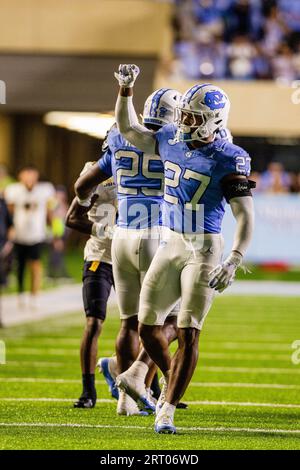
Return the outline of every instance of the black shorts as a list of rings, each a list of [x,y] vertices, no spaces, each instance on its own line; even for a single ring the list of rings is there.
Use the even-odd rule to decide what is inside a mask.
[[[103,262],[98,263],[99,262],[93,262],[84,262],[83,273],[83,288],[82,290],[85,313],[87,317],[94,317],[104,321],[106,317],[107,303],[111,290],[112,286],[114,286],[112,267],[110,264]]]
[[[42,253],[43,244],[39,243],[31,245],[27,245],[16,243],[15,242],[15,246],[14,246],[16,258],[25,261],[29,260],[31,261],[35,261],[40,260]]]

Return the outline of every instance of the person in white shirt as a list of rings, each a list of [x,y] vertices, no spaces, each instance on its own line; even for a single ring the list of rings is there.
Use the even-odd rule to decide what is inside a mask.
[[[34,166],[26,166],[19,172],[18,177],[19,182],[9,185],[5,191],[5,198],[13,218],[13,222],[15,235],[14,241],[15,245],[15,253],[17,264],[18,291],[20,295],[20,303],[23,299],[24,285],[24,276],[27,263],[29,264],[31,279],[31,302],[33,307],[35,305],[36,297],[40,289],[42,276],[42,266],[41,257],[43,244],[46,240],[47,221],[51,220],[51,200],[55,194],[55,190],[52,184],[48,182],[39,182],[39,172]]]

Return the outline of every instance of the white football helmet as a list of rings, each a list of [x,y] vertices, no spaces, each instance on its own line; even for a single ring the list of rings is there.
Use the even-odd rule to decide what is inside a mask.
[[[230,108],[230,102],[228,97],[222,89],[211,84],[194,85],[184,93],[177,109],[177,114],[176,123],[178,127],[175,140],[188,142],[196,140],[199,141],[205,141],[209,136],[214,135],[221,128],[226,127]]]
[[[175,110],[178,105],[182,95],[177,91],[173,89],[162,88],[153,92],[147,99],[144,106],[143,114],[142,118],[144,124],[152,124],[160,126],[174,122],[175,118]]]

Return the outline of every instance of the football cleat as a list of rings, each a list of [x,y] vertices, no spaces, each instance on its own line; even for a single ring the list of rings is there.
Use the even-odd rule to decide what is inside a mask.
[[[176,407],[178,409],[187,409],[188,407],[189,406],[185,403],[181,402],[179,402]]]
[[[125,372],[119,375],[116,379],[116,383],[118,388],[130,396],[136,403],[138,407],[141,412],[145,412],[148,414],[153,414],[155,411],[155,404],[152,399],[147,392],[144,383],[136,380]]]
[[[128,395],[123,391],[120,390],[119,395],[119,397],[117,407],[117,414],[120,415],[126,416],[141,415],[145,415],[146,413],[140,411],[138,407],[136,402]]]
[[[86,396],[83,394],[73,405],[74,408],[81,408],[90,409],[95,407],[96,401],[90,397]]]
[[[152,402],[156,405],[157,401],[158,400],[154,397],[153,390],[152,392],[151,388],[146,388],[146,395],[148,400]]]
[[[118,400],[119,396],[119,392],[117,387],[116,384],[114,375],[112,371],[112,367],[111,368],[110,365],[112,366],[112,362],[113,362],[114,358],[100,358],[97,364],[98,369],[99,367],[99,372],[102,373],[109,388],[109,391],[112,397]]]
[[[155,422],[155,432],[161,434],[176,434],[176,427],[174,426],[173,419],[171,416],[166,413],[161,413],[157,418]]]

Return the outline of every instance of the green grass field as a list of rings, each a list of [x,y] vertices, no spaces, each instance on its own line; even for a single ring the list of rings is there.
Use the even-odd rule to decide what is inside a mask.
[[[7,351],[7,365],[0,365],[0,449],[169,449],[300,449],[300,365],[294,365],[291,360],[293,342],[300,338],[300,319],[299,312],[300,298],[244,297],[220,297],[216,301],[206,323],[201,340],[199,363],[192,382],[184,398],[189,404],[189,410],[179,410],[176,415],[177,436],[155,435],[153,429],[154,417],[117,417],[116,412],[116,402],[111,400],[101,376],[97,374],[98,403],[94,410],[80,410],[72,408],[72,402],[81,393],[78,348],[84,319],[82,314],[78,313],[47,321],[0,330],[0,339],[5,340]],[[100,342],[99,355],[111,355],[114,351],[114,341],[119,325],[116,310],[111,310]]]

